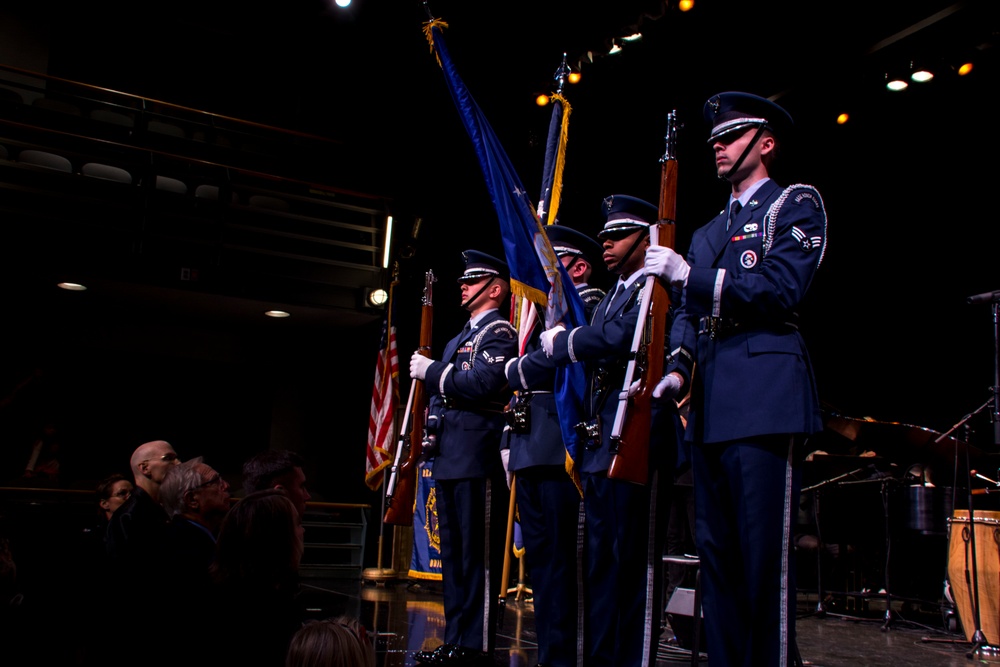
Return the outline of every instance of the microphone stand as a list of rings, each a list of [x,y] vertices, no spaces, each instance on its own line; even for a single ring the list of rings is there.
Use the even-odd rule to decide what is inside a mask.
[[[987,302],[991,303],[991,308],[993,323],[994,345],[994,380],[991,388],[993,405],[990,416],[991,422],[994,426],[994,444],[1000,447],[1000,290],[971,296],[966,299],[969,304],[975,304]]]
[[[967,654],[967,658],[981,657],[983,654],[993,656],[1000,655],[1000,646],[991,645],[982,630],[980,611],[980,602],[978,586],[976,535],[974,519],[973,497],[971,485],[969,483],[967,496],[969,523],[969,548],[971,552],[971,570],[970,591],[975,628],[972,638],[972,648]],[[995,402],[997,392],[993,391],[994,396],[974,411],[968,414],[948,430],[935,439],[934,443],[939,443],[960,427],[964,426],[968,429],[967,422],[974,416]],[[969,459],[968,445],[965,449],[966,472],[973,475]],[[956,440],[955,458],[957,471],[958,451],[959,445]],[[996,310],[996,302],[993,309]]]
[[[818,601],[815,610],[806,616],[816,616],[821,618],[825,616],[827,611],[824,599],[824,588],[822,582],[822,554],[824,546],[820,524],[820,496],[819,491],[826,486],[837,483],[846,478],[851,477],[865,470],[864,466],[851,471],[823,481],[802,489],[802,493],[813,491],[813,515],[816,526],[817,538],[817,587]]]

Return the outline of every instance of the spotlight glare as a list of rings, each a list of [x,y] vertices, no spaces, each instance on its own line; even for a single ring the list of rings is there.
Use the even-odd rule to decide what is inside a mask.
[[[916,70],[911,74],[910,78],[915,82],[921,83],[929,81],[933,79],[934,75],[933,73],[927,70]]]
[[[686,12],[693,8],[694,4],[694,0],[679,0],[678,7],[681,12]]]
[[[267,317],[278,318],[285,318],[290,317],[290,313],[280,310],[269,310],[264,313]]]
[[[338,7],[345,8],[347,7],[351,4],[351,0],[335,0]]]
[[[375,307],[379,307],[385,304],[388,300],[388,294],[386,290],[379,288],[371,291],[368,296],[369,305]]]
[[[83,285],[78,283],[68,282],[61,282],[56,285],[64,290],[73,291],[84,291],[88,288]]]
[[[545,94],[540,94],[535,98],[535,102],[537,106],[542,107],[547,106],[549,102],[549,96]]]
[[[888,90],[895,92],[904,90],[909,86],[906,82],[900,79],[894,79],[887,82],[886,86]]]
[[[966,62],[961,65],[958,69],[958,74],[963,76],[971,72],[973,68],[973,64],[970,62]]]
[[[578,83],[581,78],[581,73],[574,71],[568,75],[568,79],[569,83],[574,84]]]
[[[849,119],[849,114],[845,112],[838,115],[836,120],[837,124],[842,125],[846,124]]]

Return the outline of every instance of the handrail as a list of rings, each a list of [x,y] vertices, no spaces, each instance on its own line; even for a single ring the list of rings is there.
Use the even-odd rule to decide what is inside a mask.
[[[68,79],[53,76],[0,63],[0,70],[6,71],[20,75],[33,77],[45,80],[124,97],[141,102],[141,109],[145,110],[145,103],[154,103],[165,107],[212,118],[224,120],[261,129],[308,139],[337,144],[344,144],[341,140],[323,136],[275,126],[198,109],[160,100]],[[4,84],[23,85],[16,82],[8,81]]]

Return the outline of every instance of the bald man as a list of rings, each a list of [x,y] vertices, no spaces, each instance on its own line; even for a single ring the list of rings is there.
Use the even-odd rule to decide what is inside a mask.
[[[174,449],[167,441],[157,440],[142,444],[133,453],[130,461],[135,487],[127,501],[116,510],[109,521],[105,541],[108,554],[119,574],[125,574],[129,570],[139,570],[159,557],[169,518],[166,512],[159,504],[160,486],[168,470],[181,462]]]

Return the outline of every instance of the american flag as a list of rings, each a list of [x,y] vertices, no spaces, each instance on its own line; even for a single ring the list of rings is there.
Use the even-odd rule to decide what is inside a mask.
[[[398,401],[398,383],[399,365],[395,324],[393,320],[394,302],[393,294],[396,281],[390,286],[388,303],[382,329],[375,373],[370,411],[366,460],[366,484],[373,490],[380,488],[382,481],[381,471],[392,463],[391,449],[395,438],[395,417]]]

